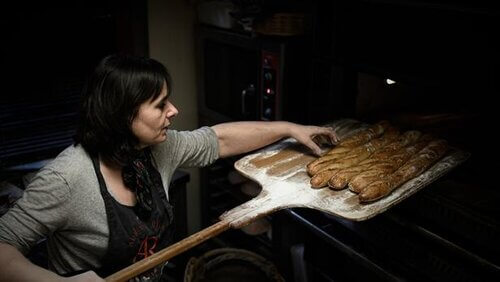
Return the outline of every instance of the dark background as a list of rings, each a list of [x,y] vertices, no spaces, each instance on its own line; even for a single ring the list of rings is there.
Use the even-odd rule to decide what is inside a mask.
[[[104,56],[117,52],[140,55],[147,55],[148,48],[146,2],[142,1],[110,1],[77,1],[69,3],[33,3],[29,2],[2,7],[0,21],[0,63],[2,67],[0,85],[0,168],[51,158],[71,143],[76,126],[78,109],[82,88],[89,73]]]
[[[496,103],[499,57],[498,31],[499,11],[486,1],[393,1],[387,0],[319,1],[232,1],[242,7],[258,7],[256,15],[263,18],[275,11],[302,12],[307,15],[307,26],[302,38],[306,43],[308,52],[299,54],[306,62],[299,71],[302,75],[304,91],[287,99],[304,102],[289,116],[291,120],[319,124],[343,117],[356,118],[366,122],[388,119],[403,129],[418,129],[445,137],[452,145],[471,153],[471,158],[448,177],[373,220],[358,225],[312,211],[288,210],[273,216],[273,240],[265,235],[249,237],[237,230],[228,231],[209,245],[193,251],[197,254],[214,246],[244,246],[274,260],[288,279],[293,277],[289,247],[303,243],[306,247],[306,257],[316,281],[384,280],[384,276],[372,266],[382,266],[385,270],[407,280],[424,281],[454,278],[459,281],[480,281],[483,275],[495,274],[484,261],[498,265],[499,251],[495,239],[498,232],[498,194],[491,162],[496,154],[494,133],[497,108]],[[54,6],[27,3],[2,7],[0,21],[0,63],[2,67],[0,86],[0,168],[2,180],[10,178],[9,167],[53,157],[72,142],[81,90],[88,73],[103,56],[117,52],[147,55],[147,1],[107,1],[80,1]],[[202,174],[204,226],[210,224],[221,212],[248,199],[227,182],[227,177],[235,160],[220,160]],[[200,116],[201,125],[217,122],[216,116]],[[391,86],[384,83],[387,77],[398,82]],[[395,242],[392,250],[388,250],[383,242]],[[252,38],[271,38],[255,34],[244,34]],[[352,254],[363,254],[368,259],[360,260]]]

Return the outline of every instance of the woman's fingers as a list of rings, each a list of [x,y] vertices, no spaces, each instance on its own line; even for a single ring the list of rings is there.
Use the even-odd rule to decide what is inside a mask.
[[[318,127],[318,131],[315,135],[315,137],[319,139],[320,143],[328,143],[333,145],[338,143],[339,141],[338,137],[334,130],[332,128],[328,127]],[[329,139],[325,142],[325,138]]]
[[[334,144],[338,143],[338,138],[335,132],[332,128],[327,127],[311,126],[298,126],[293,136],[296,140],[300,142],[312,150],[313,153],[319,156],[322,154],[322,149],[321,151],[320,145],[327,144]]]
[[[322,152],[321,148],[314,142],[313,143],[312,139],[308,139],[310,140],[307,142],[303,142],[303,144],[312,150],[315,155],[320,156],[321,156]]]

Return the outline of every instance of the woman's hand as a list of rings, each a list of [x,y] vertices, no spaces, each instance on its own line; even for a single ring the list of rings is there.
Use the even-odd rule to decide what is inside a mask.
[[[306,146],[312,150],[315,155],[321,156],[322,151],[319,145],[314,141],[320,137],[326,137],[330,144],[335,144],[339,141],[337,136],[333,129],[328,127],[308,126],[297,124],[293,124],[290,128],[290,136]]]

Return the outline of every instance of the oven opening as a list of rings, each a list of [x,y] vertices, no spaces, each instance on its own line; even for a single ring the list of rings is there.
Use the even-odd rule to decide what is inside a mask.
[[[488,145],[492,140],[491,130],[493,130],[491,114],[484,105],[487,100],[487,94],[480,83],[474,80],[464,81],[457,81],[458,86],[444,83],[429,84],[421,81],[410,81],[396,78],[388,74],[378,74],[363,72],[358,72],[355,112],[357,119],[368,122],[375,122],[379,120],[386,119],[402,130],[418,130],[446,139],[453,148],[471,153],[469,159],[425,189],[425,195],[439,202],[439,209],[434,212],[434,219],[424,209],[413,211],[425,216],[421,223],[453,237],[488,257],[490,237],[487,241],[484,233],[466,234],[457,235],[460,230],[470,229],[468,220],[490,224],[495,227],[500,220],[500,211],[496,199],[500,199],[500,191],[491,184],[492,169],[485,165],[491,161],[493,145]],[[448,218],[450,209],[464,217]],[[483,243],[474,239],[484,237]],[[444,217],[449,224],[442,224]]]
[[[490,132],[489,125],[491,121],[490,114],[484,106],[488,93],[477,80],[459,81],[451,84],[444,80],[430,83],[426,81],[397,78],[388,74],[377,74],[365,72],[357,72],[357,78],[355,108],[355,115],[359,120],[373,122],[383,119],[387,119],[403,130],[415,129],[444,138],[454,146],[472,153],[478,157],[482,157],[484,153],[485,136]]]

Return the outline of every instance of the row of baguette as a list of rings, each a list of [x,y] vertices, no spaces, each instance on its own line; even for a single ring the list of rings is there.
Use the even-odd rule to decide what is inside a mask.
[[[311,178],[310,182],[312,188],[322,188],[327,186],[331,189],[340,190],[348,187],[351,192],[358,193],[360,203],[373,202],[386,196],[407,181],[419,175],[444,156],[449,148],[445,139],[438,139],[428,134],[423,134],[419,131],[412,130],[401,133],[387,121],[381,121],[348,137],[322,156],[307,165],[307,171]]]

